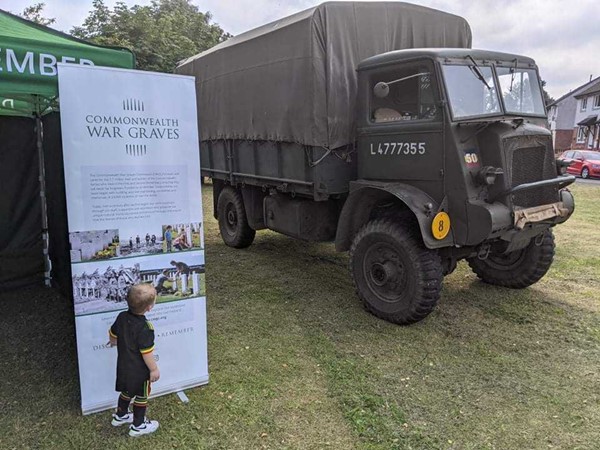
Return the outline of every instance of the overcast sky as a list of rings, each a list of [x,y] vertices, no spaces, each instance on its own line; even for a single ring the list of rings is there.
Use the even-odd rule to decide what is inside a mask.
[[[542,79],[547,80],[547,89],[551,96],[557,98],[589,80],[591,75],[600,77],[600,29],[598,11],[598,0],[482,0],[417,0],[409,2],[435,8],[462,16],[470,23],[473,35],[473,47],[521,54],[534,58],[539,66]],[[231,34],[238,34],[263,24],[321,3],[313,0],[192,0],[203,11],[210,11],[215,22]],[[28,5],[42,1],[46,3],[46,16],[56,18],[55,28],[68,32],[72,26],[81,24],[91,8],[92,0],[0,0],[0,8],[19,13]],[[123,0],[127,5],[148,4],[151,0]],[[106,5],[113,6],[116,0],[105,0]]]

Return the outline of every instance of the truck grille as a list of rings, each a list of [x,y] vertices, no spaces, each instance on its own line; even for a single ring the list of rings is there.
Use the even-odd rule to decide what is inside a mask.
[[[519,140],[521,145],[513,145],[517,143],[512,142],[510,146],[516,149],[512,152],[512,160],[510,178],[510,185],[513,187],[523,184],[557,177],[555,166],[554,156],[549,141],[546,145],[538,139],[532,147],[531,137],[521,137]],[[554,186],[548,186],[524,191],[514,194],[513,205],[526,208],[553,203],[558,201],[558,188]],[[520,146],[525,143],[531,146]],[[524,140],[530,142],[521,142]]]

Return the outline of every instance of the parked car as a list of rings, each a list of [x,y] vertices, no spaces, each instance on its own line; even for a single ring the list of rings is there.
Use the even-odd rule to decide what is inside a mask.
[[[578,175],[585,179],[592,177],[600,177],[600,151],[576,150],[567,150],[561,154],[557,160],[560,162],[569,163],[567,169],[567,173],[574,175]]]

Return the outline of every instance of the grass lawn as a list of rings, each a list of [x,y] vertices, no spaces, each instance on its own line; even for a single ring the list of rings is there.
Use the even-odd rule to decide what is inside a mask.
[[[0,350],[0,449],[25,448],[78,449],[178,448],[243,449],[253,448],[412,449],[598,449],[600,432],[600,188],[588,185],[573,186],[578,209],[568,223],[555,229],[558,246],[555,263],[548,275],[535,286],[517,292],[480,283],[463,262],[445,281],[439,308],[425,321],[409,327],[394,326],[365,313],[353,291],[347,269],[347,254],[336,254],[331,244],[308,244],[270,232],[259,232],[254,244],[246,250],[233,250],[222,243],[212,213],[210,184],[204,193],[208,300],[210,385],[187,391],[191,403],[182,405],[174,394],[151,401],[148,415],[162,422],[159,431],[142,443],[125,437],[126,430],[110,427],[108,412],[82,417],[79,411],[79,391],[72,307],[50,290],[36,289],[1,295]]]

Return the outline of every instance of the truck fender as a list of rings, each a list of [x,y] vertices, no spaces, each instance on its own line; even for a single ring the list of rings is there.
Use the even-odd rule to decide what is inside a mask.
[[[453,242],[452,231],[443,239],[439,240],[434,238],[431,229],[434,216],[440,209],[440,205],[427,194],[414,186],[401,183],[391,183],[368,181],[356,181],[350,183],[350,192],[339,218],[335,242],[337,251],[346,251],[350,249],[354,236],[363,225],[369,221],[374,207],[392,196],[401,201],[413,214],[419,225],[420,234],[426,247],[432,249],[450,246]]]

